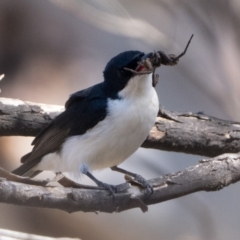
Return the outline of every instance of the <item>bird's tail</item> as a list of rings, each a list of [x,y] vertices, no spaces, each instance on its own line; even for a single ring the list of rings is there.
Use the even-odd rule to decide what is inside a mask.
[[[16,168],[12,173],[20,176],[32,177],[31,178],[36,176],[37,175],[42,172],[41,170],[37,170],[31,169],[35,166],[41,161],[41,158],[36,159],[29,161],[27,161],[27,159],[30,155],[32,153],[29,153],[22,157],[21,162],[23,162],[23,163],[20,167]]]

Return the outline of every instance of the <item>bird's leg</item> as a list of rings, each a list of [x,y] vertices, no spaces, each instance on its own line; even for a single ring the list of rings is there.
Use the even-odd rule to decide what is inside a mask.
[[[111,167],[111,170],[116,171],[122,173],[126,175],[132,176],[134,178],[134,182],[138,183],[140,185],[145,189],[146,189],[148,194],[151,195],[153,192],[153,187],[149,184],[147,180],[142,177],[141,175],[133,173],[118,167],[119,166],[117,166]]]
[[[115,194],[117,191],[116,187],[114,185],[110,185],[106,183],[104,183],[95,178],[91,173],[87,171],[85,175],[86,175],[92,180],[100,187],[102,187],[109,191],[111,194],[111,195],[115,196]]]
[[[83,164],[81,167],[81,172],[87,176],[93,181],[98,185],[96,186],[102,187],[109,191],[112,196],[115,197],[115,193],[119,192],[119,190],[116,186],[107,184],[108,183],[104,183],[95,178],[89,171],[87,166],[85,165],[87,164]]]

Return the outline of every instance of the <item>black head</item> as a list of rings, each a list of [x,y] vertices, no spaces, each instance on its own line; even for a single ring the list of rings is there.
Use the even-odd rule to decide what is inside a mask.
[[[104,81],[115,90],[118,91],[122,90],[127,84],[130,79],[133,75],[134,74],[126,70],[123,68],[127,68],[135,70],[137,68],[138,64],[143,56],[146,55],[142,52],[138,51],[127,51],[122,53],[121,53],[116,56],[110,60],[106,66],[104,71],[103,73],[104,77]]]

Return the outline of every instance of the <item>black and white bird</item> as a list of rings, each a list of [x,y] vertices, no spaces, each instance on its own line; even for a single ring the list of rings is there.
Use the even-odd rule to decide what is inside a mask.
[[[162,52],[145,54],[138,51],[126,51],[111,59],[106,66],[103,73],[104,81],[89,88],[77,92],[71,95],[65,105],[66,110],[59,115],[45,128],[38,134],[32,143],[34,146],[31,152],[22,157],[21,161],[23,164],[12,172],[18,175],[22,175],[35,176],[39,171],[50,170],[54,172],[68,172],[77,175],[85,174],[89,177],[99,186],[106,188],[112,193],[116,192],[114,186],[102,182],[98,180],[92,175],[92,171],[111,167],[114,170],[119,170],[116,166],[122,163],[138,149],[146,138],[155,122],[159,109],[159,103],[157,94],[155,90],[153,78],[155,68],[162,64],[169,65],[175,65],[178,60],[171,55],[167,55]],[[139,175],[135,175],[144,187],[149,187]]]

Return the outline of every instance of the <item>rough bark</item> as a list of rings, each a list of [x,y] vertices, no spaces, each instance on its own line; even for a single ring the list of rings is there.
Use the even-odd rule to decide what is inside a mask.
[[[174,120],[170,120],[164,116],[159,115],[156,120],[155,126],[152,129],[147,139],[143,144],[142,147],[151,148],[162,150],[180,152],[197,155],[212,157],[220,155],[224,153],[238,153],[240,150],[240,123],[223,120],[202,114],[168,112],[169,116],[174,116]]]
[[[215,191],[227,186],[240,180],[240,154],[225,154],[215,158],[203,160],[198,164],[181,171],[163,176],[155,179],[149,180],[149,183],[152,184],[154,192],[151,196],[146,196],[143,190],[139,189],[137,186],[133,186],[126,191],[116,194],[115,198],[109,195],[108,191],[97,189],[79,189],[59,187],[45,187],[13,182],[0,177],[0,202],[4,203],[35,207],[60,209],[69,212],[81,211],[88,212],[95,212],[97,211],[110,213],[115,212],[119,212],[134,208],[140,207],[143,212],[147,211],[147,206],[183,196],[198,191]]]
[[[62,111],[65,110],[63,106],[52,105],[40,104],[18,100],[19,99],[0,98],[0,136],[36,136],[39,131],[45,126],[53,119]]]
[[[39,181],[18,177],[1,169],[0,174],[0,202],[19,205],[36,207],[60,209],[69,212],[81,211],[88,212],[102,211],[110,213],[115,211],[120,212],[133,208],[140,207],[143,211],[147,211],[147,205],[158,203],[199,191],[215,191],[236,182],[240,180],[240,154],[234,154],[240,151],[240,123],[223,120],[201,114],[197,114],[187,113],[187,114],[172,112],[160,109],[159,114],[147,140],[143,143],[143,147],[209,156],[215,156],[226,152],[230,153],[211,159],[203,160],[197,165],[176,173],[168,174],[158,178],[148,181],[152,184],[154,191],[151,196],[147,196],[143,190],[134,185],[134,181],[130,181],[133,185],[127,190],[116,194],[115,199],[107,191],[94,187],[90,187],[81,189],[72,187],[46,187],[47,181]],[[7,99],[0,99],[0,136],[12,136],[16,135],[25,136],[34,136],[55,117],[64,109],[63,107],[25,102],[19,100]]]
[[[143,143],[142,147],[170,151],[180,152],[212,157],[228,152],[229,153],[236,153],[240,151],[240,123],[222,120],[209,116],[200,114],[169,112],[165,110],[164,113],[160,111],[154,127],[153,127],[147,140]],[[11,99],[0,98],[0,136],[34,136],[55,117],[65,108],[60,106],[40,104]]]

